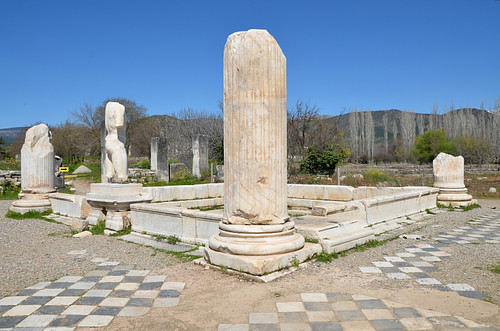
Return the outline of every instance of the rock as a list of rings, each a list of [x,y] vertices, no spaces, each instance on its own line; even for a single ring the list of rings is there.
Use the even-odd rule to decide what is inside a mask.
[[[91,173],[92,171],[87,167],[83,165],[79,166],[75,171],[74,170],[72,174],[78,174]]]
[[[92,236],[92,233],[89,231],[84,231],[79,233],[78,233],[72,236],[76,238],[81,238],[85,237]]]
[[[89,222],[83,219],[77,218],[73,218],[72,221],[71,230],[74,231],[81,232],[87,229],[89,224]]]
[[[104,231],[104,234],[108,236],[112,234],[114,234],[117,232],[112,230],[106,229]]]
[[[490,187],[489,190],[490,193],[496,193],[497,191],[495,187]]]

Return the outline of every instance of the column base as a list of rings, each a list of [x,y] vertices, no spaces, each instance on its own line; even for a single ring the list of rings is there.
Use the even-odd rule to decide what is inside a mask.
[[[475,200],[473,200],[471,195],[467,194],[467,188],[439,188],[439,193],[437,198],[437,202],[446,206],[450,205],[455,208],[458,207],[464,207],[478,202]]]
[[[321,246],[317,244],[307,243],[300,249],[292,252],[279,254],[256,256],[258,255],[236,255],[223,252],[219,252],[214,250],[209,247],[205,247],[205,258],[209,263],[241,272],[259,276],[274,272],[286,268],[297,265],[303,262],[322,251]]]
[[[48,192],[38,193],[22,191],[19,194],[19,200],[14,201],[10,209],[12,211],[17,213],[24,214],[31,211],[40,212],[44,212],[51,209],[51,203],[48,197]]]

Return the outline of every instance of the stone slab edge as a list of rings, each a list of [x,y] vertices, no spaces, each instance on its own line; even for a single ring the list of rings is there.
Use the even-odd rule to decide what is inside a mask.
[[[281,254],[257,256],[233,255],[212,250],[210,247],[205,247],[205,257],[210,264],[227,267],[227,269],[232,269],[239,272],[251,274],[257,276],[262,276],[291,267],[295,260],[299,263],[305,262],[305,261],[322,252],[321,244],[305,243],[304,247],[297,251]]]
[[[200,258],[193,261],[193,263],[201,266],[216,270],[245,279],[257,282],[264,283],[268,283],[274,280],[282,277],[292,273],[302,268],[304,268],[310,263],[306,262],[300,263],[298,267],[291,267],[274,272],[261,276],[254,275],[234,270],[228,268],[224,268],[220,266],[209,264],[204,258]]]

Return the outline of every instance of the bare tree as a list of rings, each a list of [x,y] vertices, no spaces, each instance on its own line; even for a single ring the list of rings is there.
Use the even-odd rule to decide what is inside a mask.
[[[299,99],[293,109],[288,110],[287,117],[287,127],[288,149],[288,154],[292,159],[296,156],[300,156],[304,153],[305,149],[309,144],[307,140],[309,131],[311,130],[318,119],[319,108],[315,105],[311,105],[309,101],[305,102]]]

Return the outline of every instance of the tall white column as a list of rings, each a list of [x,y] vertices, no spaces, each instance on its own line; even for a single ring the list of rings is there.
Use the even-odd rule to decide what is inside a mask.
[[[289,219],[287,211],[287,188],[286,121],[287,117],[286,96],[286,59],[275,39],[266,30],[250,30],[245,32],[238,32],[229,36],[224,50],[224,159],[225,173],[224,196],[224,216],[219,225],[220,233],[212,237],[206,250],[206,258],[212,263],[255,274],[261,274],[279,269],[290,265],[291,253],[298,251],[304,246],[304,238],[294,231],[294,223]],[[266,260],[258,257],[274,255]]]

